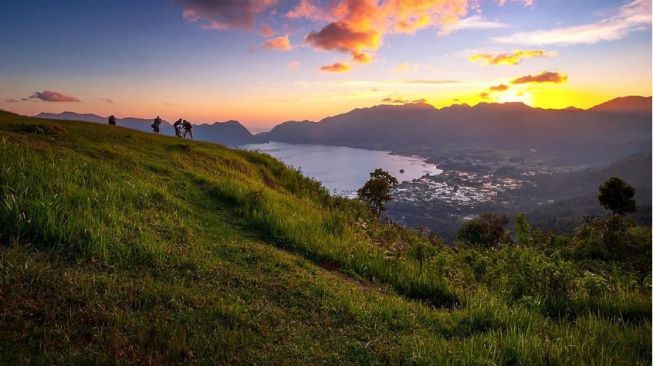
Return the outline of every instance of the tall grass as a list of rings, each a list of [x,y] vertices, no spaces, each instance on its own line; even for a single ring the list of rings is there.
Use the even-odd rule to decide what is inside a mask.
[[[390,284],[398,292],[410,298],[418,299],[437,306],[453,306],[458,302],[458,298],[445,284],[442,279],[422,271],[419,266],[411,261],[396,261],[386,258],[383,249],[362,240],[355,233],[349,222],[338,218],[336,213],[331,212],[308,198],[289,199],[281,193],[260,187],[252,187],[237,183],[231,180],[217,180],[209,192],[216,200],[229,202],[268,238],[282,246],[299,252],[314,261],[327,267],[332,266],[369,280]]]

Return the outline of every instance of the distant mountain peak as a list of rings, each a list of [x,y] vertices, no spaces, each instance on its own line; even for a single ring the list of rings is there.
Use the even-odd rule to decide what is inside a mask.
[[[652,97],[634,96],[627,96],[625,97],[618,97],[588,109],[592,111],[609,112],[634,113],[651,113]]]

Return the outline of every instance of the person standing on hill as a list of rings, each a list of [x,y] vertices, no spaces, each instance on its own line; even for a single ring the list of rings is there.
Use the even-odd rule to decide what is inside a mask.
[[[160,134],[160,126],[162,122],[160,116],[157,116],[154,120],[154,122],[151,127],[153,128],[154,135],[155,134]]]
[[[116,125],[116,119],[114,115],[111,115],[108,119],[108,124],[114,126]]]
[[[181,137],[182,119],[178,119],[173,125],[173,126],[175,130],[175,136],[177,137]]]
[[[192,124],[189,122],[185,120],[183,122],[184,131],[184,135],[183,136],[185,139],[187,135],[190,135],[190,139],[193,139],[192,130]]]

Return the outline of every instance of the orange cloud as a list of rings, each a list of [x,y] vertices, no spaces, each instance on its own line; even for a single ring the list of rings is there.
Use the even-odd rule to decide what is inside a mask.
[[[300,62],[298,61],[292,61],[288,63],[288,68],[292,70],[298,69],[300,66]]]
[[[365,51],[369,52],[377,50],[382,44],[383,36],[387,33],[407,33],[411,34],[418,30],[430,27],[441,27],[448,24],[454,23],[467,13],[468,0],[388,0],[380,2],[376,0],[340,0],[325,7],[320,7],[322,12],[319,19],[331,21],[319,31],[311,32],[305,37],[305,43],[321,50],[333,50],[350,53],[355,61],[372,61],[367,57],[360,57],[361,52]],[[288,14],[289,17],[302,17],[306,18],[317,17],[317,5],[307,0],[302,0],[299,5]]]
[[[289,50],[293,47],[292,46],[290,42],[287,34],[282,36],[270,39],[264,42],[264,47],[271,49],[284,51]]]
[[[483,99],[488,99],[490,98],[490,94],[487,92],[483,92],[479,94],[479,97]]]
[[[528,75],[521,77],[515,79],[510,82],[513,84],[540,83],[563,83],[567,81],[568,76],[562,73],[545,71],[541,73],[536,75]]]
[[[509,86],[504,84],[500,84],[498,85],[492,86],[488,89],[490,89],[490,91],[495,91],[500,92],[505,91],[509,89]]]
[[[327,65],[320,67],[319,71],[332,72],[347,72],[351,70],[351,67],[345,63],[340,62],[336,62],[336,63],[329,65]]]
[[[492,65],[515,65],[520,63],[524,59],[529,58],[552,57],[557,54],[554,52],[549,52],[541,50],[516,50],[510,53],[482,53],[473,55],[468,58],[469,61],[474,62],[479,62]]]
[[[318,32],[311,32],[305,38],[305,42],[311,44],[318,49],[327,50],[336,50],[346,52],[358,52],[363,49],[375,49],[379,46],[381,37],[380,33],[374,30],[364,31],[358,31],[345,22],[337,22],[329,24]]]
[[[364,64],[369,63],[370,63],[374,60],[374,56],[372,54],[363,52],[358,52],[354,51],[353,53],[352,51],[352,59],[356,62]]]

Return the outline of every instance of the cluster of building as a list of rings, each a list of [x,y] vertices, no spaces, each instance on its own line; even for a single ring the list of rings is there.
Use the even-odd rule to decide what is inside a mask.
[[[432,201],[436,200],[441,202],[459,206],[472,206],[476,204],[496,201],[502,193],[522,188],[527,182],[518,178],[496,176],[492,174],[485,174],[457,171],[449,171],[440,175],[434,176],[424,176],[410,182],[404,182],[397,188],[394,196],[395,200],[412,202],[421,201]]]

